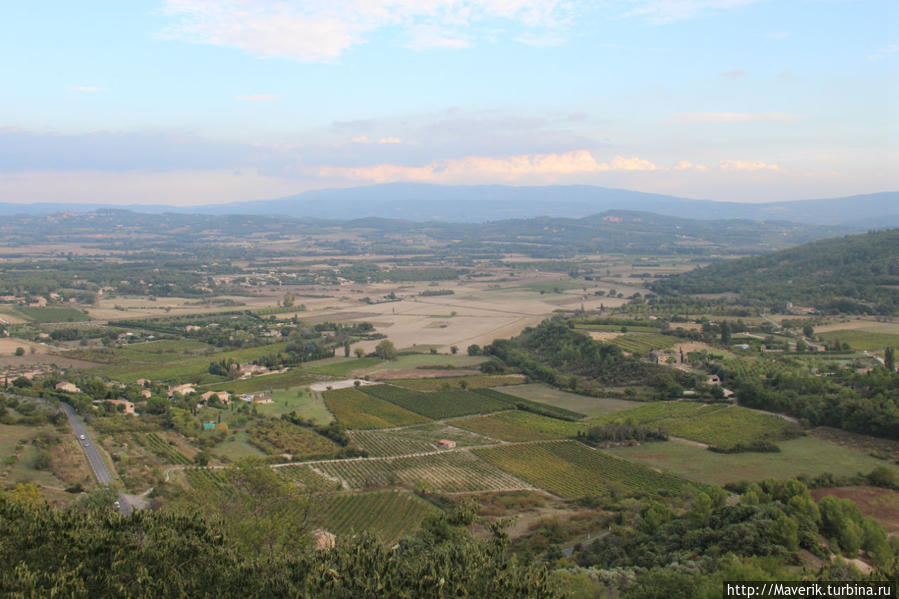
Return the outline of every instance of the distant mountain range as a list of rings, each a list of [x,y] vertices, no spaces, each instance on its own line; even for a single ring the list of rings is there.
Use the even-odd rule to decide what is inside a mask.
[[[486,222],[544,216],[579,218],[611,210],[632,210],[690,219],[710,220],[743,219],[759,221],[786,221],[813,225],[840,226],[858,230],[899,226],[899,192],[894,191],[837,198],[751,204],[690,199],[673,196],[591,186],[541,186],[521,187],[494,185],[476,186],[446,186],[411,183],[393,183],[362,187],[316,190],[278,199],[187,207],[160,205],[109,205],[52,203],[18,204],[0,203],[0,215],[22,214],[41,215],[63,211],[84,212],[106,208],[121,208],[139,212],[217,215],[254,215],[343,220],[376,217],[421,222]]]

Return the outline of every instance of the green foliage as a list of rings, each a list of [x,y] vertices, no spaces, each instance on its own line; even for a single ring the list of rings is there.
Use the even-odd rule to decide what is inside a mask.
[[[341,538],[348,535],[370,534],[387,546],[391,546],[401,538],[406,536],[418,529],[425,518],[439,514],[439,510],[428,502],[409,492],[397,491],[375,491],[377,492],[322,494],[314,497],[309,519],[309,524],[336,534]]]
[[[731,292],[740,294],[743,300],[757,301],[765,306],[784,305],[788,302],[804,305],[812,305],[822,310],[847,313],[894,314],[899,308],[899,261],[899,228],[820,241],[763,255],[716,263],[654,283],[651,289],[660,294],[682,293],[686,294]]]
[[[377,357],[383,360],[393,360],[397,358],[397,351],[394,345],[391,341],[385,339],[380,341],[375,348],[374,352]]]
[[[165,441],[155,433],[147,433],[145,437],[151,450],[165,461],[174,464],[187,464],[191,463],[189,459],[180,452],[171,444]]]

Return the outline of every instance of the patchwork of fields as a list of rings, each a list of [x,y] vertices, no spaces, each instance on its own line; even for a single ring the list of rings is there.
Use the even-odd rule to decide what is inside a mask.
[[[628,491],[640,491],[652,494],[680,493],[690,485],[685,480],[672,475],[659,473],[647,467],[632,463],[599,450],[595,450],[575,441],[552,441],[538,444],[514,445],[474,450],[478,455],[493,464],[518,476],[536,486],[565,498],[575,498],[587,496],[599,497],[609,495],[613,488]]]
[[[448,452],[393,458],[359,459],[322,462],[316,463],[314,467],[326,474],[341,480],[347,488],[359,489],[376,488],[401,485],[443,492],[479,492],[501,490],[530,489],[528,484],[468,451],[452,451]]]
[[[434,451],[438,449],[437,443],[441,440],[448,440],[454,442],[457,447],[462,447],[491,444],[497,442],[493,439],[455,426],[439,423],[430,423],[426,424],[395,429],[381,430],[357,430],[349,432],[351,439],[371,456],[378,457],[393,456]]]

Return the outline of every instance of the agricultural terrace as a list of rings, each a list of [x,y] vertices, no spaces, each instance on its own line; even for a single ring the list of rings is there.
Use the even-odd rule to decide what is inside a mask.
[[[728,448],[760,441],[778,441],[795,437],[798,433],[798,426],[781,417],[744,408],[693,402],[652,402],[639,407],[589,420],[590,424],[599,425],[614,422],[631,422],[638,425],[662,428],[670,434],[722,448]]]
[[[613,490],[632,491],[653,494],[677,494],[683,492],[689,485],[685,480],[675,476],[660,473],[641,465],[632,463],[599,450],[592,449],[576,441],[565,440],[530,444],[509,445],[473,450],[481,457],[500,468],[518,476],[532,484],[564,498],[595,497],[608,496]]]
[[[447,391],[419,392],[392,385],[381,384],[361,387],[362,392],[394,404],[432,419],[442,419],[478,413],[487,413],[515,407],[508,402],[485,394],[479,391]]]
[[[436,443],[444,439],[455,442],[457,447],[464,447],[491,444],[497,441],[472,432],[441,423],[429,423],[408,427],[385,430],[353,430],[348,433],[356,445],[374,457],[397,456],[415,453],[430,452],[440,449]]]
[[[559,390],[542,383],[535,383],[502,388],[503,393],[534,402],[559,408],[578,414],[590,417],[616,412],[640,406],[641,402],[630,401],[611,398],[599,398],[576,394]]]
[[[473,375],[453,377],[405,379],[391,379],[391,384],[419,391],[432,391],[458,389],[479,389],[484,388],[517,385],[523,383],[524,379],[522,375]]]
[[[351,429],[363,429],[384,428],[417,424],[427,422],[429,418],[403,408],[390,402],[383,400],[354,388],[347,388],[327,391],[323,395],[325,404],[338,422]]]
[[[847,477],[862,473],[868,473],[878,466],[884,466],[894,471],[899,477],[899,468],[887,462],[810,436],[779,442],[780,451],[772,453],[747,453],[723,454],[672,441],[648,443],[640,446],[614,448],[607,451],[620,457],[699,482],[718,485],[735,482],[763,480],[769,478],[784,479],[802,476],[814,477],[821,474],[830,473],[838,477]]]
[[[342,358],[336,357],[307,363],[303,365],[303,370],[309,373],[344,378],[349,376],[358,371],[363,371],[370,370],[374,367],[384,363],[383,360],[376,358]]]
[[[576,436],[577,432],[586,428],[584,424],[552,418],[529,412],[517,410],[503,412],[482,416],[473,416],[449,421],[454,425],[484,435],[511,442],[556,439]]]
[[[311,526],[324,529],[341,537],[365,532],[373,534],[378,540],[388,546],[392,545],[400,538],[408,535],[415,531],[426,517],[437,514],[441,511],[433,505],[410,492],[395,490],[385,490],[372,492],[327,494],[314,496],[310,517]]]
[[[484,491],[530,489],[529,485],[468,451],[449,451],[440,453],[392,458],[371,458],[327,461],[314,463],[314,467],[325,474],[342,480],[347,488],[362,489],[402,485],[431,491],[450,492],[479,492]]]

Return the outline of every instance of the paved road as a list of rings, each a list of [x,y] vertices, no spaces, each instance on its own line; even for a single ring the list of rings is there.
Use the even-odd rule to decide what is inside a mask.
[[[98,481],[102,485],[110,484],[114,478],[102,456],[77,413],[71,406],[65,403],[60,403],[60,407],[67,417],[72,429],[76,436]],[[129,515],[133,510],[131,505],[123,493],[119,493],[119,511],[124,515]],[[80,438],[84,434],[84,441]],[[84,446],[86,441],[88,445]]]

